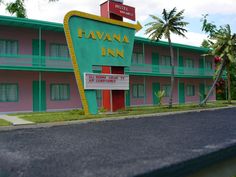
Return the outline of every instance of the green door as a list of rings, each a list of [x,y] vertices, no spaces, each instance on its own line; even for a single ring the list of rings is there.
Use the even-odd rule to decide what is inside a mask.
[[[46,83],[45,81],[41,81],[41,83],[38,81],[33,81],[33,109],[34,112],[45,111],[46,111]]]
[[[45,40],[41,40],[41,44],[40,45],[39,41],[38,39],[34,39],[32,42],[32,55],[34,56],[32,60],[33,64],[33,66],[45,66],[45,56],[46,44]],[[41,57],[39,57],[40,53],[40,47],[41,49]],[[40,46],[41,45],[41,48]]]
[[[157,93],[160,89],[160,84],[158,83],[153,83],[152,85],[152,89],[153,101],[153,105],[155,105],[159,104],[159,101],[156,95],[154,94]]]
[[[126,107],[130,106],[130,90],[129,90],[125,91],[126,96],[125,94],[125,99]]]
[[[205,94],[205,87],[204,83],[200,83],[199,88],[200,98],[199,98],[201,103],[202,100],[203,102],[203,98],[204,99],[206,95]]]
[[[183,74],[184,72],[184,64],[183,57],[181,56],[179,56],[178,65],[179,66],[178,70],[178,74]]]
[[[201,58],[199,60],[199,74],[202,75],[204,74],[204,60],[205,59]]]
[[[184,104],[185,102],[185,88],[184,83],[179,83],[178,91],[179,99],[179,104]]]
[[[152,71],[155,73],[159,73],[159,54],[157,53],[152,53],[152,66],[153,64]]]

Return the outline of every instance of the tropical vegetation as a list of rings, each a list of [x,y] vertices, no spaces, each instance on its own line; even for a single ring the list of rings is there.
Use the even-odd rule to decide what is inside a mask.
[[[207,33],[208,33],[208,43],[210,47],[210,49],[208,55],[211,55],[219,58],[219,62],[220,64],[216,71],[216,76],[213,83],[211,88],[205,98],[200,104],[201,105],[205,104],[207,101],[210,95],[214,89],[224,70],[225,68],[227,72],[227,86],[228,90],[227,93],[228,103],[231,103],[231,73],[230,75],[232,66],[235,66],[236,60],[236,33],[232,34],[231,30],[230,25],[220,26],[219,28],[213,23],[208,22],[207,18],[207,14],[202,18],[203,24],[202,30]]]
[[[187,32],[188,31],[184,28],[188,25],[188,22],[183,21],[184,18],[183,13],[184,15],[184,10],[182,10],[178,12],[177,11],[176,7],[169,11],[165,9],[163,9],[162,15],[162,19],[154,15],[150,15],[153,21],[149,23],[148,23],[144,26],[149,26],[146,30],[145,34],[149,35],[149,39],[157,41],[159,40],[164,36],[165,39],[167,39],[169,44],[170,50],[171,62],[170,60],[171,70],[171,84],[169,101],[169,105],[170,109],[172,107],[173,99],[174,76],[174,55],[172,43],[171,38],[171,34],[174,34],[179,35],[185,37],[185,32]]]

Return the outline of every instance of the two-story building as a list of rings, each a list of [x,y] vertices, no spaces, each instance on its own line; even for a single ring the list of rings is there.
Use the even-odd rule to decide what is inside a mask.
[[[78,92],[62,24],[43,21],[34,20],[3,16],[0,16],[0,112],[41,111],[45,111],[82,108],[80,97]],[[126,106],[151,105],[157,104],[158,100],[154,93],[160,90],[165,90],[165,97],[164,102],[167,103],[170,90],[170,77],[171,69],[168,43],[162,41],[154,42],[144,38],[136,37],[133,52],[132,63],[131,67],[125,69],[125,73],[130,75],[130,90],[126,92]],[[202,56],[208,49],[180,44],[173,44],[175,57],[175,69],[174,104],[193,103],[199,102],[211,85],[214,72],[214,65],[213,58],[207,58]],[[97,91],[97,101],[102,108],[101,91]],[[94,67],[94,72],[101,72],[101,67]],[[215,100],[215,92],[210,96],[210,100]]]

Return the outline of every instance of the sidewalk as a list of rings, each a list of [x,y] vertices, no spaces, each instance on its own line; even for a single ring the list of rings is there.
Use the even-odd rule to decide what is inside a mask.
[[[22,119],[15,116],[1,115],[0,114],[0,118],[5,120],[9,122],[13,125],[15,126],[20,125],[24,125],[35,124],[33,122],[27,121]]]

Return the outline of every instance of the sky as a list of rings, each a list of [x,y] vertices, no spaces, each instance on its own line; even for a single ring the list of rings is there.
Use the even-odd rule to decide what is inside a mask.
[[[197,46],[200,46],[202,41],[206,38],[206,34],[201,31],[202,24],[201,19],[203,14],[209,14],[209,21],[213,22],[217,25],[223,25],[230,24],[233,33],[236,33],[236,0],[197,0],[193,1],[189,0],[146,0],[148,1],[140,0],[124,0],[124,4],[135,7],[136,9],[136,19],[143,25],[143,29],[136,34],[135,36],[148,37],[145,33],[145,24],[151,21],[150,14],[160,17],[163,9],[170,10],[176,7],[178,11],[184,9],[185,22],[186,20],[190,24],[186,27],[188,31],[185,38],[173,35],[171,37],[173,42]],[[77,10],[98,15],[100,15],[100,10],[99,5],[105,0],[59,0],[58,2],[50,3],[46,0],[25,0],[27,11],[27,17],[31,19],[35,19],[56,22],[62,23],[64,16],[68,11],[73,10]],[[4,5],[0,5],[0,15],[6,15],[10,16],[10,14],[5,10]],[[14,1],[12,0],[5,0],[5,3]],[[136,23],[131,21],[127,20],[127,22]]]

